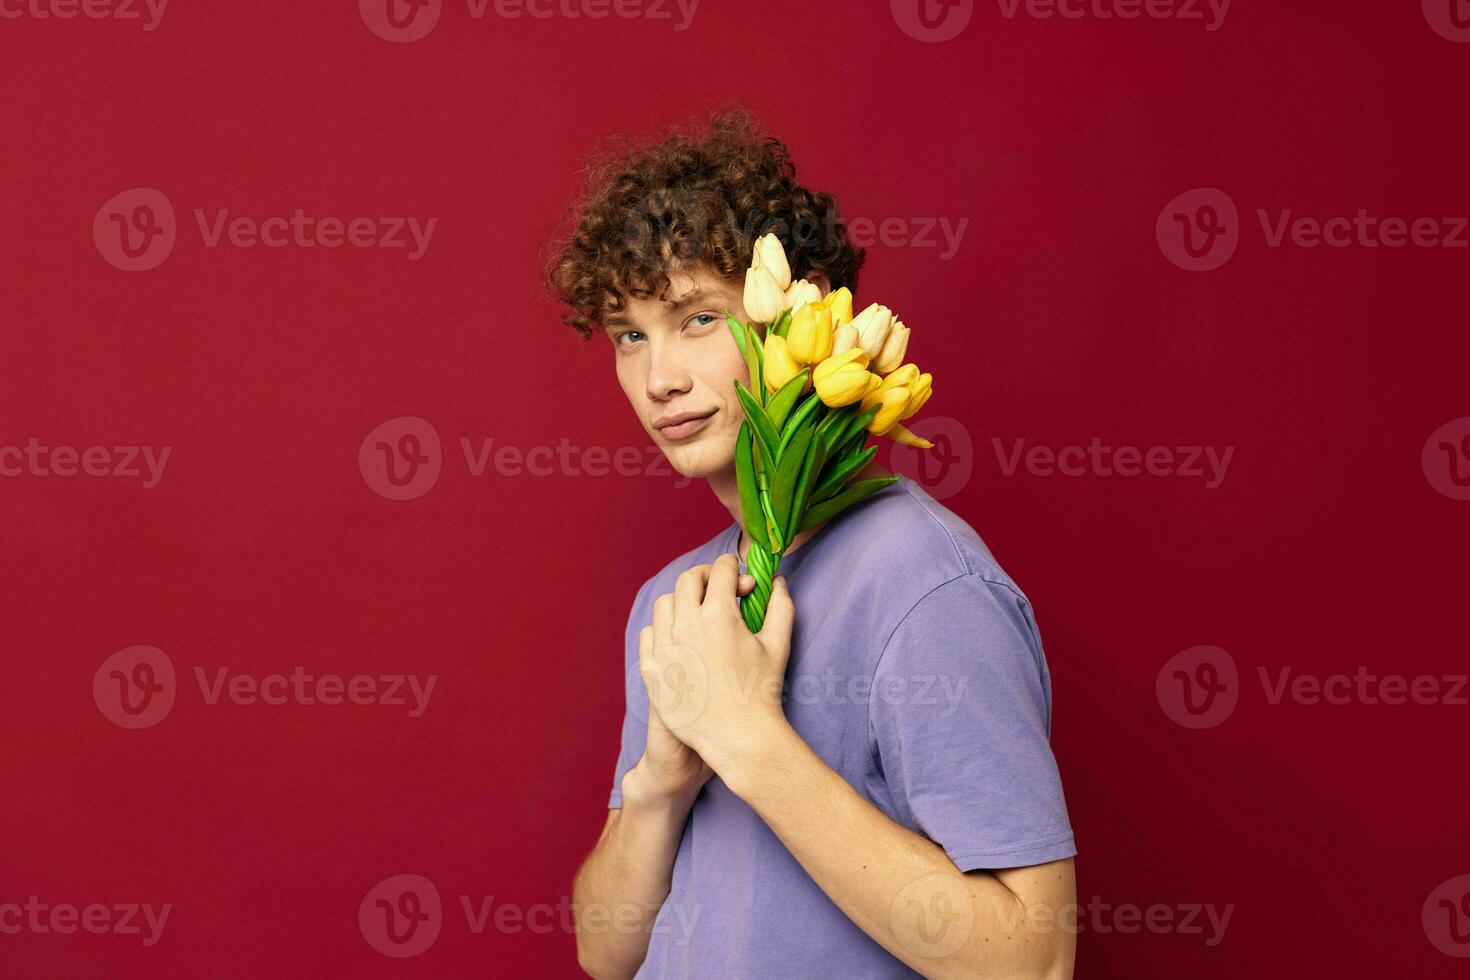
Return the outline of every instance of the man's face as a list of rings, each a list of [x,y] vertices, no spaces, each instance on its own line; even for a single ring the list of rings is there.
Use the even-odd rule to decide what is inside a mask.
[[[603,328],[613,345],[618,381],[644,427],[675,469],[686,478],[704,478],[733,469],[734,447],[744,414],[734,392],[735,379],[749,386],[749,373],[726,321],[727,312],[744,321],[741,288],[702,265],[669,274],[670,284],[662,298],[629,298],[621,312],[604,317]],[[699,416],[697,420],[671,426],[666,423],[685,416]]]

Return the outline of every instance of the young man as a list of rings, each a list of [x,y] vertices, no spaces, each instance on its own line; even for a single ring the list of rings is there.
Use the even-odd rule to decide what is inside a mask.
[[[745,319],[741,288],[755,238],[769,230],[783,239],[795,275],[828,289],[854,285],[864,256],[849,243],[832,198],[798,186],[783,145],[759,135],[739,113],[717,116],[708,130],[621,153],[595,169],[573,233],[554,261],[552,283],[585,338],[600,328],[612,345],[619,384],[650,436],[684,477],[703,477],[735,522],[703,545],[673,560],[637,591],[625,634],[628,703],[606,827],[573,883],[580,964],[592,977],[721,979],[931,977],[1070,978],[1075,953],[1075,848],[1049,738],[1051,700],[1048,670],[1029,603],[968,525],[906,477],[795,540],[782,561],[764,628],[752,636],[738,614],[738,598],[751,589],[733,459],[742,414],[732,382],[750,380],[724,314]]]

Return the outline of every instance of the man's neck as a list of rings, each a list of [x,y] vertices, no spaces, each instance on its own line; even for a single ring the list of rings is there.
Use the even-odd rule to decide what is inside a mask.
[[[706,477],[711,489],[724,507],[742,528],[736,552],[742,561],[746,560],[751,542],[745,530],[736,474],[733,465],[725,470]],[[852,478],[852,482],[888,475],[888,471],[878,463],[876,457]],[[798,534],[783,553],[788,555],[799,549],[824,526],[824,522]]]

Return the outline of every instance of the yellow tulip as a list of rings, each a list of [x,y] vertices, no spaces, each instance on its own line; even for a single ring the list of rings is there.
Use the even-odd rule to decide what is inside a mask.
[[[842,287],[829,293],[822,301],[831,312],[834,326],[839,327],[853,320],[853,295],[847,287]]]
[[[868,431],[876,435],[884,435],[898,422],[902,413],[909,404],[909,391],[901,387],[887,387],[880,383],[879,387],[862,399],[861,411],[866,412],[876,407],[877,411],[867,426]]]
[[[913,364],[905,364],[882,379],[881,384],[871,393],[863,399],[861,410],[867,411],[876,407],[877,412],[866,428],[876,435],[890,434],[901,420],[909,417],[919,410],[928,399],[932,391],[932,374],[920,374],[918,367]]]
[[[754,245],[751,269],[763,269],[769,272],[780,291],[784,292],[793,282],[789,263],[780,240],[773,234],[767,234],[758,239]]]
[[[763,371],[767,387],[772,393],[780,390],[784,385],[801,372],[803,366],[793,359],[789,351],[786,339],[772,332],[767,332],[764,344],[764,366]]]
[[[891,309],[878,304],[872,304],[851,321],[859,334],[858,344],[871,359],[876,359],[882,351],[888,335],[893,318]]]
[[[747,270],[743,296],[743,303],[746,313],[755,324],[773,324],[781,315],[785,308],[783,290],[768,270],[753,268]]]
[[[868,356],[857,348],[853,348],[845,352],[827,357],[815,367],[812,378],[817,392],[823,403],[830,407],[840,407],[857,402],[869,394],[881,383],[881,379],[867,371]]]
[[[836,354],[857,347],[858,341],[858,334],[856,328],[850,323],[845,323],[838,327],[834,333],[833,349],[832,353]]]
[[[797,309],[808,303],[819,303],[822,299],[820,288],[807,280],[803,279],[792,283],[785,293],[785,306],[790,309]]]
[[[900,423],[896,423],[887,433],[888,437],[896,442],[924,449],[933,448],[933,443],[912,433]]]
[[[787,344],[791,355],[797,362],[810,365],[817,365],[832,353],[833,337],[831,314],[823,305],[809,303],[796,310],[786,335]]]
[[[926,372],[920,375],[910,387],[910,398],[909,405],[902,416],[903,419],[907,419],[918,411],[925,405],[932,395],[932,375]]]
[[[902,362],[907,350],[910,331],[900,320],[894,320],[887,338],[879,354],[873,358],[872,370],[881,375],[887,375],[898,367]]]

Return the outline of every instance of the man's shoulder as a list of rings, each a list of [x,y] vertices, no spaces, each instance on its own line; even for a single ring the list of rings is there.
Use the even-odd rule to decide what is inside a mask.
[[[1018,585],[1000,565],[981,536],[971,524],[928,493],[919,483],[905,477],[838,519],[851,518],[847,526],[839,528],[839,560],[848,567],[864,568],[881,575],[890,582],[903,581],[905,590],[916,593],[916,597],[957,578],[971,576],[1025,599]]]

